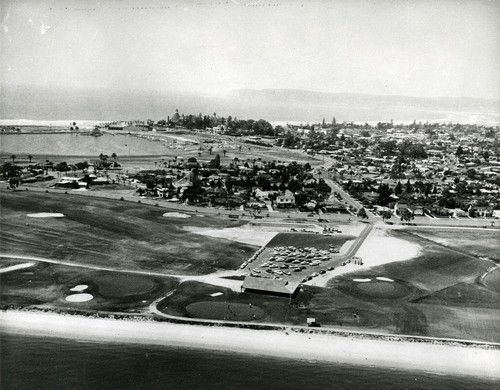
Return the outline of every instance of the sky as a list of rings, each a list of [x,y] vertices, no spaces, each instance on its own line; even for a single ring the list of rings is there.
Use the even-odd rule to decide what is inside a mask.
[[[329,92],[430,97],[466,97],[500,99],[500,1],[461,0],[417,1],[316,1],[244,0],[210,1],[206,0],[180,1],[43,1],[3,0],[0,4],[0,87],[5,88],[60,88],[69,90],[185,92],[205,96],[223,96],[236,89],[298,89]]]

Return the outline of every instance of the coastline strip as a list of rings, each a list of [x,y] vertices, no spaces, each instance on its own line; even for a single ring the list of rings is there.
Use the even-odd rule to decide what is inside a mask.
[[[76,316],[15,311],[2,311],[0,315],[0,332],[7,334],[34,336],[68,338],[88,341],[148,344],[201,349],[208,349],[239,353],[299,359],[309,359],[337,363],[423,371],[461,376],[486,377],[500,379],[500,371],[497,366],[500,361],[500,351],[495,349],[467,348],[462,346],[360,339],[330,335],[267,330],[259,330],[165,323],[117,320],[109,319],[94,319]]]

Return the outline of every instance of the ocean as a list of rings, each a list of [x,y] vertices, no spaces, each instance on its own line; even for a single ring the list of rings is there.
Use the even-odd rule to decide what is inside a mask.
[[[0,386],[2,390],[13,389],[161,389],[362,389],[492,389],[499,385],[492,380],[469,377],[459,377],[412,371],[391,370],[375,367],[366,367],[306,360],[275,358],[183,348],[114,343],[97,343],[55,338],[25,337],[0,334]]]

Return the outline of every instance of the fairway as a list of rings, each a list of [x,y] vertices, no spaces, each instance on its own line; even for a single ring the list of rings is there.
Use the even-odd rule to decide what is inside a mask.
[[[122,297],[146,294],[155,289],[156,283],[151,278],[134,275],[120,274],[101,274],[93,278],[93,280],[97,285],[99,294],[105,297]]]
[[[8,254],[40,257],[72,263],[99,266],[107,268],[151,271],[166,274],[199,275],[221,270],[237,269],[255,250],[254,246],[201,235],[186,231],[184,227],[193,226],[221,228],[241,226],[242,223],[209,216],[203,218],[175,219],[162,217],[167,209],[127,202],[82,196],[48,193],[37,193],[30,191],[10,191],[0,190],[0,215],[2,252]],[[65,218],[30,218],[26,215],[35,213],[61,213]]]
[[[2,307],[27,308],[34,307],[70,310],[74,309],[85,310],[91,313],[96,310],[107,311],[123,311],[132,312],[136,310],[143,311],[155,299],[176,287],[179,281],[174,278],[153,278],[145,276],[127,274],[116,272],[95,271],[82,268],[36,262],[33,267],[0,274],[0,301]]]

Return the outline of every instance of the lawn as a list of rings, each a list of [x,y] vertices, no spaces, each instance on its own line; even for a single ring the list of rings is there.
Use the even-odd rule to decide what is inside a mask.
[[[155,299],[174,289],[178,283],[176,278],[139,276],[114,272],[96,271],[66,266],[42,263],[38,263],[31,267],[26,269],[0,274],[0,300],[3,307],[30,308],[30,307],[59,309],[64,311],[71,310],[78,310],[90,312],[101,311],[136,313],[147,312],[148,305]],[[67,296],[79,293],[71,290],[76,286],[88,286],[82,292],[93,296],[92,300],[85,302],[70,302],[66,300]]]
[[[161,217],[168,210],[152,206],[88,197],[49,193],[36,193],[28,191],[11,191],[1,190],[0,195],[0,238],[2,242],[2,253],[42,257],[76,263],[90,264],[109,268],[145,270],[170,274],[206,274],[219,270],[235,269],[255,251],[256,247],[222,239],[202,236],[183,230],[184,225],[218,228],[240,226],[242,222],[208,216],[203,218],[195,216],[186,220]],[[54,212],[65,214],[65,218],[28,218],[27,213]]]
[[[500,262],[500,230],[495,231],[482,229],[481,228],[461,230],[443,228],[439,229],[432,229],[427,230],[423,229],[413,229],[410,231],[428,239],[449,247],[457,249],[471,254],[477,256],[483,256],[488,257],[497,262]]]
[[[338,276],[329,282],[329,288],[302,286],[293,300],[259,294],[237,293],[230,290],[195,282],[183,282],[173,294],[160,303],[160,310],[177,316],[211,318],[231,320],[229,308],[249,306],[260,308],[265,313],[261,321],[280,324],[305,325],[308,317],[312,317],[324,327],[333,327],[348,330],[372,331],[388,333],[495,341],[500,342],[500,294],[495,289],[497,275],[493,272],[490,279],[485,279],[485,285],[480,283],[480,278],[494,263],[447,248],[406,232],[394,231],[396,237],[417,242],[422,248],[421,254],[414,259],[386,264],[370,268],[362,268],[355,272]],[[218,291],[222,295],[210,296]]]

